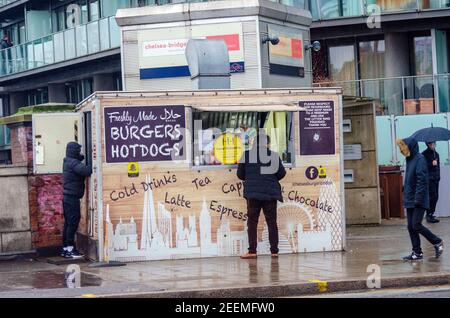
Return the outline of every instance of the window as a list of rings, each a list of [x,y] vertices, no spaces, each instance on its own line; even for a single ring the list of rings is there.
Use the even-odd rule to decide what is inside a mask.
[[[100,7],[99,0],[89,0],[89,21],[94,21],[99,19],[100,17]]]
[[[129,7],[130,3],[130,0],[101,0],[101,11],[102,17],[106,17],[115,16],[118,9]]]
[[[375,40],[373,41],[363,41],[359,42],[359,67],[360,79],[376,79],[385,77],[385,40]],[[369,81],[361,81],[361,96],[366,97],[373,97],[379,99],[384,102],[386,98],[384,94],[385,90],[385,86],[388,82],[381,80],[371,80]]]
[[[0,35],[2,38],[6,34],[9,36],[10,40],[13,45],[18,45],[26,42],[25,25],[25,24],[22,20],[22,22],[12,24],[8,26],[1,29]]]
[[[329,67],[331,79],[334,82],[339,82],[352,81],[356,79],[356,67],[355,50],[354,45],[347,45],[343,46],[329,46]],[[352,82],[353,83],[341,83],[346,93],[346,94],[355,95],[357,90],[356,83]]]
[[[120,72],[118,73],[113,74],[114,80],[114,91],[121,91],[123,90],[122,81],[122,75]]]
[[[33,90],[28,91],[27,94],[27,100],[28,106],[32,106],[36,105],[45,104],[49,102],[48,93],[48,89],[49,88],[45,87],[44,88],[40,88]]]
[[[243,151],[250,150],[256,142],[258,133],[260,129],[264,129],[267,135],[271,136],[271,149],[277,152],[285,163],[292,163],[293,158],[292,135],[292,112],[232,112],[196,111],[193,115],[194,121],[194,140],[193,157],[195,166],[234,165],[238,162]],[[229,161],[223,160],[216,152],[217,148],[215,146],[225,135],[231,138],[232,147],[237,152],[231,155],[237,155]]]
[[[360,78],[364,79],[383,78],[385,73],[385,44],[384,40],[377,40],[373,41],[367,41],[359,42],[360,66]]]
[[[53,32],[57,32],[65,30],[81,24],[85,24],[91,21],[95,21],[100,18],[101,8],[99,0],[77,0],[61,6],[57,7],[52,10],[52,14]],[[104,1],[109,3],[113,1]]]
[[[73,82],[67,83],[66,84],[66,98],[69,103],[77,104],[84,100],[86,98],[93,93],[93,83],[92,79],[87,79],[83,80]]]
[[[433,73],[432,47],[432,40],[431,36],[419,36],[413,38],[413,42],[414,74],[417,75],[429,75]]]

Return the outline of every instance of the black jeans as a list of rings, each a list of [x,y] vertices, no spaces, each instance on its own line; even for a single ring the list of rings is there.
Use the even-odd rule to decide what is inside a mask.
[[[70,246],[74,246],[75,242],[75,235],[77,231],[79,224],[81,216],[80,211],[80,199],[74,196],[68,195],[64,195],[63,204],[64,213],[64,217],[63,242],[64,247]]]
[[[437,203],[439,199],[439,181],[435,180],[430,180],[429,186],[430,202],[430,208],[427,212],[428,217],[429,216],[433,216],[436,210]]]
[[[249,199],[247,200],[248,216],[248,227],[249,249],[249,253],[256,254],[257,250],[257,230],[258,222],[261,210],[263,210],[268,228],[270,245],[270,249],[272,254],[278,254],[279,251],[278,246],[279,241],[277,221],[277,200],[265,201]]]
[[[425,227],[422,223],[426,210],[422,208],[407,209],[407,213],[408,229],[410,235],[411,241],[413,247],[413,251],[418,254],[422,253],[420,235],[423,235],[430,243],[434,245],[439,244],[442,240],[431,232],[430,230]]]

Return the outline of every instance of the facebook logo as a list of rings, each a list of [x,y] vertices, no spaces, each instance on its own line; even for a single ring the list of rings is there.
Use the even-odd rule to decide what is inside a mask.
[[[308,168],[307,168],[305,173],[306,177],[310,180],[314,180],[318,178],[319,172],[318,168],[312,166]]]

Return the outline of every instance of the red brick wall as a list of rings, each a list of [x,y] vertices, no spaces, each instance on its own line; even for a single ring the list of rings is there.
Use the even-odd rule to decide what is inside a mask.
[[[12,161],[13,165],[25,165],[32,169],[33,158],[32,139],[32,128],[30,123],[25,123],[11,128],[10,132]]]
[[[32,235],[32,243],[35,248],[42,248],[62,245],[62,230],[64,222],[63,213],[63,199],[62,174],[56,174],[54,175],[31,175],[28,177],[29,189],[29,195],[30,215]]]
[[[62,174],[42,175],[33,175],[33,168],[32,128],[29,122],[11,128],[11,143],[12,159],[13,165],[26,165],[28,168],[28,182],[30,223],[32,236],[32,246],[35,248],[42,248],[58,246],[62,245],[63,212],[62,203],[63,197]]]

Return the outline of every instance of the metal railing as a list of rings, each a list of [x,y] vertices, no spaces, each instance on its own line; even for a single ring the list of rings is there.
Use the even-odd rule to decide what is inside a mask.
[[[0,7],[5,6],[11,3],[19,1],[20,0],[0,0]]]
[[[366,16],[380,12],[381,14],[385,13],[404,12],[412,12],[432,10],[450,9],[450,0],[402,0],[398,1],[380,0],[312,0],[312,4],[310,9],[314,20],[322,20],[339,18],[344,17],[349,17]],[[372,11],[377,8],[376,12]],[[375,5],[378,7],[373,7]]]
[[[412,76],[386,78],[368,79],[345,81],[337,81],[314,83],[314,87],[342,87],[345,95],[373,98],[377,101],[378,114],[387,115],[400,115],[437,113],[450,111],[450,74],[440,74],[436,75]]]
[[[81,25],[32,41],[5,49],[0,51],[0,76],[8,75],[30,70],[55,63],[61,62],[88,55],[115,48],[120,47],[120,31],[114,17],[109,17]]]

